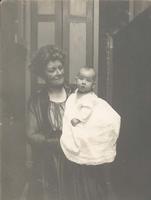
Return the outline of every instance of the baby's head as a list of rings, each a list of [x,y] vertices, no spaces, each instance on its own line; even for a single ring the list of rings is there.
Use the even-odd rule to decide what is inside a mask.
[[[93,89],[95,85],[96,81],[96,74],[94,69],[90,67],[82,67],[79,72],[76,78],[76,82],[78,90],[78,92],[85,93],[91,92]]]

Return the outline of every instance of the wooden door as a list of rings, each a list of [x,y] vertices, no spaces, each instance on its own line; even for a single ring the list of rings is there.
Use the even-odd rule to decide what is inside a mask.
[[[66,74],[68,74],[67,79],[70,82],[74,82],[74,78],[76,75],[80,67],[87,65],[88,66],[92,66],[93,64],[93,53],[94,49],[93,42],[93,23],[94,2],[91,0],[70,0],[66,1],[63,1],[63,48],[67,54],[67,60],[66,64],[67,68],[66,70]]]
[[[54,44],[62,48],[65,52],[67,56],[65,67],[65,77],[68,82],[74,82],[74,78],[78,71],[80,67],[85,65],[92,66],[93,64],[93,49],[94,51],[93,44],[93,20],[94,2],[91,0],[66,0],[68,1],[61,0],[59,1],[52,0],[48,1],[32,1],[31,4],[31,54],[34,54],[37,49],[42,46],[46,44]],[[34,77],[32,77],[32,81],[33,89],[35,86]]]

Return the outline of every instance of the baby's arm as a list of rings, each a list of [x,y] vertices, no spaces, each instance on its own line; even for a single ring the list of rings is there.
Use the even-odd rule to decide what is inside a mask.
[[[74,127],[80,123],[81,122],[86,122],[90,116],[92,112],[92,109],[89,107],[84,107],[86,106],[82,107],[80,112],[79,115],[80,116],[75,116],[71,121],[72,126],[74,126]]]

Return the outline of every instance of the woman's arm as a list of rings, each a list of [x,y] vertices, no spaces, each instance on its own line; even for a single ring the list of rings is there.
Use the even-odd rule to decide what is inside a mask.
[[[39,125],[37,121],[35,113],[32,108],[32,106],[30,110],[29,109],[28,123],[28,127],[27,134],[28,140],[31,145],[38,146],[40,149],[40,147],[44,147],[49,148],[53,151],[56,149],[58,149],[59,144],[60,134],[56,134],[55,137],[47,137],[44,132],[48,130],[41,130],[40,132],[39,127]]]
[[[34,115],[35,114],[29,111],[28,120],[28,125],[27,136],[30,143],[39,144],[41,144],[46,141],[45,136],[38,130],[38,126],[36,118],[36,116]]]
[[[27,168],[29,168],[30,169],[33,165],[33,147],[38,147],[38,149],[41,149],[42,145],[43,144],[45,140],[45,136],[41,134],[38,130],[38,126],[37,122],[36,117],[31,111],[29,111],[28,116],[27,133],[27,142],[28,140],[26,147],[26,164]]]

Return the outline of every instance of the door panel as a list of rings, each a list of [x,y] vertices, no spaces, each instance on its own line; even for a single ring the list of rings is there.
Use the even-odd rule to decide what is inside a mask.
[[[85,66],[86,64],[86,24],[84,23],[70,23],[70,36],[69,45],[70,43],[69,50],[70,48],[69,57],[69,63],[70,69],[69,74],[70,80],[68,81],[73,82],[75,81],[75,76],[76,76],[78,71],[81,66]]]
[[[38,43],[38,48],[47,44],[55,44],[55,23],[53,22],[39,22],[38,25],[38,39],[37,37]]]
[[[67,53],[67,61],[66,65],[67,67],[66,71],[67,77],[66,77],[69,82],[73,83],[76,75],[81,67],[86,65],[92,67],[93,65],[93,55],[94,51],[93,46],[93,22],[94,2],[91,0],[86,0],[80,1],[70,0],[68,1],[63,1],[63,48]]]
[[[46,15],[47,14],[55,14],[55,0],[51,0],[47,1],[37,1],[38,7],[38,14]]]
[[[70,0],[70,15],[81,16],[86,16],[86,8],[87,0],[81,0],[83,1],[79,0]]]

